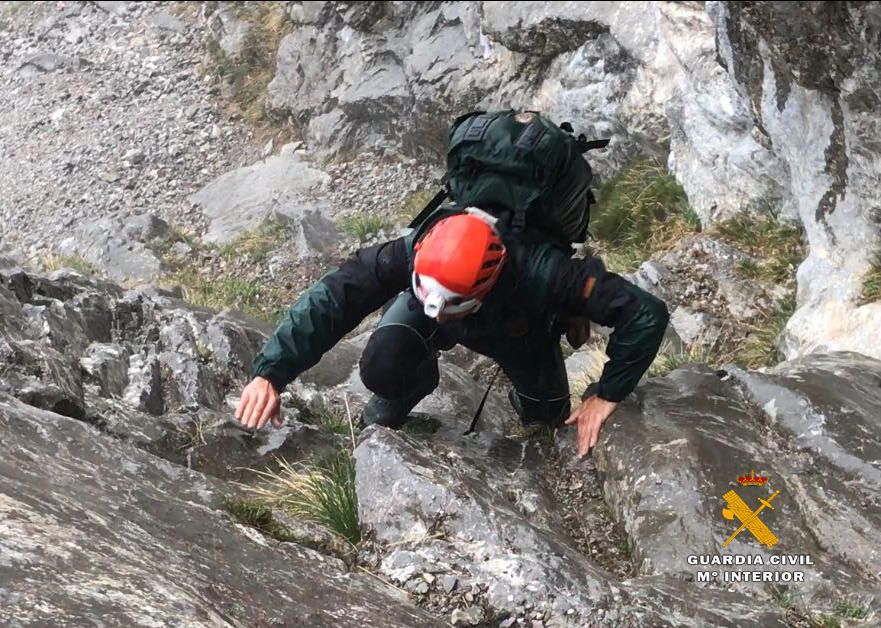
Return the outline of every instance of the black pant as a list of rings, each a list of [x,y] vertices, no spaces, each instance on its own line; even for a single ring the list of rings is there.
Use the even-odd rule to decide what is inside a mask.
[[[496,361],[511,381],[517,396],[516,404],[522,422],[558,425],[568,416],[570,408],[568,380],[560,345],[560,333],[555,331],[550,321],[533,322],[519,334],[504,331],[498,321],[486,321],[481,330],[480,319],[475,319],[476,325],[449,323],[441,325],[424,315],[421,305],[409,291],[400,294],[385,311],[379,324],[369,340],[361,359],[360,374],[365,386],[378,396],[391,400],[408,400],[413,405],[433,391],[439,383],[438,358],[440,352],[459,344]]]

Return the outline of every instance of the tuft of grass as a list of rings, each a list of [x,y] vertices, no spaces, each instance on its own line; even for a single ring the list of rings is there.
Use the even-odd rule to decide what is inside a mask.
[[[772,212],[768,211],[763,214],[756,216],[744,213],[738,214],[713,226],[710,233],[742,250],[749,252],[758,261],[744,260],[738,264],[737,271],[740,276],[747,279],[759,279],[775,283],[782,283],[792,278],[799,263],[803,260],[805,253],[803,230],[799,227],[779,222]]]
[[[354,427],[350,425],[350,421],[346,412],[340,409],[331,407],[326,407],[317,412],[314,416],[317,424],[323,429],[330,433],[349,436]]]
[[[870,266],[869,270],[863,279],[862,289],[859,301],[859,305],[864,305],[872,302],[881,301],[881,249],[875,255]]]
[[[340,451],[336,455],[304,465],[294,466],[285,461],[280,461],[280,470],[276,472],[264,471],[257,472],[267,480],[265,485],[250,488],[255,497],[269,506],[281,508],[294,516],[314,521],[355,545],[361,540],[361,532],[355,488],[355,476],[354,459],[348,451]]]
[[[99,273],[96,267],[79,255],[64,255],[60,256],[50,255],[43,258],[43,266],[46,272],[51,272],[65,268],[72,269],[87,275],[95,275]]]
[[[784,609],[796,608],[801,600],[800,596],[796,590],[788,587],[783,587],[771,586],[771,595],[772,599],[777,606]]]
[[[735,354],[734,361],[741,367],[751,369],[767,366],[773,366],[785,358],[779,351],[777,345],[780,335],[796,308],[796,300],[794,295],[789,295],[777,303],[775,309],[764,314],[757,322],[752,325],[748,335]]]
[[[267,88],[276,71],[276,57],[280,41],[290,31],[291,21],[280,2],[256,2],[253,11],[242,12],[241,16],[251,25],[243,40],[239,56],[229,57],[216,42],[209,42],[209,52],[216,73],[228,82],[235,102],[241,110],[244,116],[253,122],[259,122],[266,118],[264,103]]]
[[[262,287],[250,281],[228,277],[205,278],[193,269],[184,269],[169,278],[171,282],[181,287],[185,301],[193,305],[219,310],[227,308],[237,309],[250,316],[272,323],[278,319],[278,312],[283,301],[277,290],[271,287]]]
[[[436,192],[430,189],[426,189],[417,191],[408,195],[401,204],[398,214],[404,218],[409,222],[412,221],[425,206],[434,196]]]
[[[232,241],[218,248],[219,255],[228,262],[239,257],[247,257],[258,263],[266,260],[271,252],[277,249],[280,242],[284,241],[288,235],[286,226],[277,222],[272,221],[263,223],[255,229],[241,234]]]
[[[686,234],[700,231],[700,220],[688,203],[686,194],[673,175],[661,164],[648,160],[637,160],[628,165],[617,175],[602,185],[597,194],[597,204],[591,209],[591,232],[603,243],[597,248],[609,267],[620,272],[631,272],[656,252],[666,249]]]
[[[201,343],[197,343],[196,348],[197,357],[200,363],[205,364],[211,363],[214,357],[214,353],[213,349],[210,344]]]
[[[390,225],[384,216],[369,214],[359,214],[341,219],[340,224],[341,228],[348,234],[361,242],[366,241]]]
[[[726,360],[713,347],[697,342],[682,350],[671,353],[669,342],[662,347],[649,369],[647,373],[648,377],[662,377],[679,368],[689,364],[707,364],[715,367],[720,365]]]
[[[869,612],[868,608],[867,608],[847,599],[842,599],[837,602],[835,608],[836,615],[845,619],[864,619],[868,616]]]
[[[265,503],[257,499],[229,499],[225,502],[224,507],[234,520],[243,525],[254,528],[267,536],[283,542],[291,542],[297,539],[281,524],[273,519],[272,509]]]
[[[736,269],[736,273],[740,278],[749,280],[750,279],[759,279],[762,275],[762,270],[758,263],[750,259],[743,259],[737,263]]]

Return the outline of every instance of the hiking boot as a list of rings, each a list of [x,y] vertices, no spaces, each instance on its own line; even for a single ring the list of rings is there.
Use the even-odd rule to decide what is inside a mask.
[[[416,404],[405,400],[388,400],[374,394],[365,406],[362,412],[361,419],[362,427],[375,424],[394,429],[400,429],[410,418],[409,413]]]

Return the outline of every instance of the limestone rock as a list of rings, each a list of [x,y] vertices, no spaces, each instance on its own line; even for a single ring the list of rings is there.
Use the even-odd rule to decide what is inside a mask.
[[[192,196],[191,201],[199,206],[211,222],[204,239],[209,242],[222,243],[229,242],[242,232],[255,228],[268,219],[288,220],[302,216],[308,210],[322,211],[322,206],[307,196],[308,188],[326,183],[326,175],[299,157],[295,151],[295,145],[286,145],[278,155],[271,156],[263,161],[225,174],[216,179]]]
[[[110,217],[81,225],[75,229],[73,234],[60,244],[60,252],[65,255],[80,256],[115,280],[150,280],[158,276],[161,265],[155,253],[146,245],[153,240],[164,236],[169,226],[154,216],[145,215],[126,219]]]
[[[4,436],[0,445],[0,492],[4,506],[16,516],[4,516],[0,525],[0,545],[8,578],[0,613],[2,623],[46,624],[62,616],[70,619],[100,617],[133,626],[186,621],[194,625],[249,624],[255,620],[278,625],[300,625],[305,618],[314,625],[363,626],[432,626],[440,624],[423,611],[397,601],[366,575],[343,573],[336,562],[292,543],[279,544],[235,523],[223,511],[224,486],[199,474],[182,469],[109,437],[80,422],[35,409],[3,396],[0,400],[0,423]],[[241,580],[241,565],[245,565],[257,577]],[[193,548],[203,547],[210,542],[210,551],[195,553]],[[72,586],[79,592],[73,597],[65,589]]]
[[[877,423],[879,396],[863,383],[879,378],[879,362],[846,354],[836,354],[779,366],[774,375],[764,376],[731,368],[720,374],[703,367],[686,367],[642,385],[636,403],[624,405],[603,429],[597,460],[613,510],[627,529],[640,573],[694,575],[687,556],[723,553],[721,545],[737,528],[722,516],[723,495],[733,489],[751,506],[779,489],[774,511],[766,510],[761,519],[781,542],[769,549],[748,535],[735,538],[729,548],[733,553],[762,555],[766,571],[804,571],[804,584],[795,585],[812,607],[828,608],[835,600],[853,593],[870,596],[877,550],[871,539],[879,533],[878,503],[880,472],[877,466],[878,441],[872,435]],[[797,567],[771,566],[770,557],[783,554],[810,555],[813,565]],[[740,486],[736,478],[753,473],[769,478],[767,486]],[[729,584],[731,588],[758,595],[768,594],[752,584]]]

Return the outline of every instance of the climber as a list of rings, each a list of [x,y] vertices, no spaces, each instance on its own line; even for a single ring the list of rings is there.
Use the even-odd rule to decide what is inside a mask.
[[[533,230],[517,228],[517,212],[502,216],[457,201],[466,195],[456,192],[457,200],[423,213],[406,236],[361,249],[338,268],[325,275],[294,303],[255,361],[253,381],[244,389],[235,417],[248,429],[260,429],[270,420],[279,427],[279,392],[316,362],[370,313],[382,309],[382,317],[369,339],[360,359],[360,378],[373,395],[362,411],[361,422],[397,428],[405,423],[411,410],[439,384],[438,355],[460,344],[495,361],[510,380],[509,400],[523,425],[577,425],[577,453],[583,457],[595,446],[603,423],[634,388],[656,356],[669,319],[665,303],[608,270],[598,257],[580,259]],[[612,329],[606,351],[609,358],[598,382],[583,393],[581,402],[572,412],[568,380],[561,348],[561,337],[583,337],[591,321]],[[565,194],[554,207],[586,210],[589,196],[583,178],[570,180]],[[449,189],[459,191],[454,179]]]

